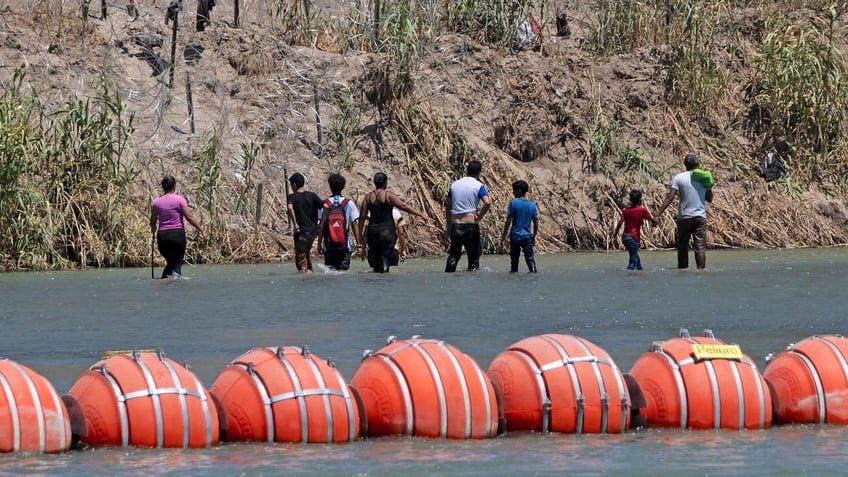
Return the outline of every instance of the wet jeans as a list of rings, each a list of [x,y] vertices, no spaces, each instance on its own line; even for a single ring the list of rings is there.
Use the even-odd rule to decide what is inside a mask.
[[[479,259],[481,255],[481,248],[479,224],[475,223],[455,223],[450,225],[450,247],[445,272],[455,272],[459,261],[462,255],[463,246],[468,256],[468,271],[474,271],[479,269]]]
[[[707,226],[705,217],[691,217],[693,218],[679,219],[677,222],[677,236],[678,269],[688,268],[688,256],[690,239],[692,240],[697,269],[705,269],[705,249]]]
[[[629,270],[643,270],[639,255],[640,242],[630,235],[628,234],[623,234],[621,238],[622,243],[629,254],[629,262],[627,268]]]
[[[534,254],[534,237],[528,237],[521,239],[516,239],[510,238],[510,246],[511,272],[518,272],[520,254],[523,252],[526,264],[527,264],[529,272],[533,273],[537,272]]]

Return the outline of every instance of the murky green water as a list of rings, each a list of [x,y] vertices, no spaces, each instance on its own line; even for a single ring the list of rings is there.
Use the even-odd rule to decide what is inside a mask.
[[[150,269],[0,274],[0,353],[46,376],[63,395],[105,349],[160,348],[175,361],[188,363],[208,387],[230,361],[254,346],[308,346],[320,358],[333,358],[346,378],[351,379],[365,349],[380,349],[389,335],[405,338],[413,335],[444,340],[472,357],[485,369],[497,353],[522,338],[547,333],[575,334],[605,348],[625,373],[654,340],[673,338],[682,326],[695,335],[708,327],[720,339],[737,344],[764,369],[766,355],[814,334],[845,333],[847,248],[783,251],[709,251],[707,272],[674,270],[675,252],[643,253],[644,272],[625,272],[626,253],[538,256],[538,275],[508,274],[508,257],[483,257],[481,272],[445,274],[443,259],[411,260],[387,275],[370,274],[365,263],[357,262],[351,272],[298,275],[291,263],[254,266],[197,266],[184,269],[189,279],[174,281],[150,280]],[[0,473],[71,475],[397,475],[556,475],[797,475],[802,473],[836,475],[843,471],[846,428],[839,426],[791,426],[749,432],[645,430],[606,436],[509,434],[491,440],[470,442],[409,438],[366,439],[346,445],[225,444],[206,450],[97,449],[54,456],[0,455]]]

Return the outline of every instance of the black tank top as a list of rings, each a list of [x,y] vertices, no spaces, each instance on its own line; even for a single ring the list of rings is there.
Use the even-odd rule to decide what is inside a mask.
[[[393,214],[392,216],[393,207],[390,202],[385,201],[387,193],[387,191],[383,196],[384,201],[378,203],[379,191],[375,192],[371,192],[374,194],[374,200],[369,202],[369,226],[373,226],[394,224]]]

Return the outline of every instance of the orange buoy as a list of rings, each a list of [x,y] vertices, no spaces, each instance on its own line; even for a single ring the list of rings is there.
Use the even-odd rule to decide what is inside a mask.
[[[621,433],[629,428],[631,409],[630,394],[623,375],[607,352],[587,340],[571,335],[547,334],[526,338],[513,344],[495,357],[488,370],[488,375],[501,397],[506,429],[510,431],[529,430],[545,432],[582,433]]]
[[[810,337],[769,358],[764,373],[764,377],[771,387],[774,397],[775,421],[779,423],[815,423],[848,424],[848,343],[848,339],[837,335],[811,336]]]
[[[498,405],[492,383],[474,360],[445,342],[412,336],[409,340],[398,341],[389,336],[388,345],[376,352],[366,351],[363,360],[351,380],[351,385],[359,394],[364,409],[367,436],[400,435],[457,439],[474,439],[494,437],[498,430]]]
[[[706,330],[704,337],[691,338],[686,330],[681,330],[680,337],[663,342],[655,342],[651,351],[645,353],[637,359],[629,373],[638,384],[646,400],[645,417],[649,426],[701,429],[717,428],[732,429],[762,429],[770,427],[772,418],[772,404],[770,390],[753,360],[743,354],[737,345],[729,345],[715,338],[710,330]]]
[[[359,408],[349,386],[332,361],[325,362],[304,348],[292,347],[260,348],[253,349],[237,358],[224,368],[210,388],[226,416],[226,422],[223,429],[223,439],[233,441],[238,440],[280,442],[331,443],[353,441],[359,437],[360,427]]]
[[[80,439],[91,445],[131,445],[161,448],[197,448],[217,445],[219,437],[219,425],[217,409],[204,385],[191,371],[159,353],[134,351],[128,354],[118,353],[97,362],[77,379],[68,394],[79,402],[85,417],[87,432]]]
[[[0,358],[0,452],[37,452],[41,453],[60,452],[70,449],[72,440],[69,416],[63,402],[51,383],[47,379],[25,366],[5,358]]]

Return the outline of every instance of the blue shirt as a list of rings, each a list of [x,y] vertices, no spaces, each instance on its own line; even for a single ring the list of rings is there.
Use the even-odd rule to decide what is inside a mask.
[[[523,198],[515,198],[509,204],[507,210],[507,217],[512,219],[510,234],[510,238],[518,240],[532,237],[531,224],[534,219],[537,219],[537,208],[533,201]]]

